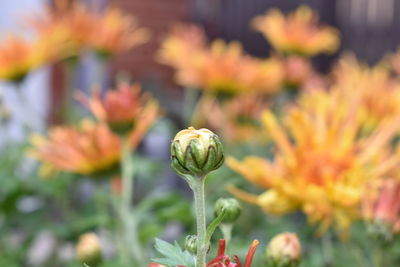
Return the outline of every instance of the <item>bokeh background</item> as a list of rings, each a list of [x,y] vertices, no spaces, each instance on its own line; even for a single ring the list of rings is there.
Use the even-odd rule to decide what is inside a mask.
[[[76,64],[72,78],[66,74],[64,63],[56,62],[34,70],[26,78],[21,89],[15,89],[15,83],[0,81],[0,94],[1,104],[7,107],[6,121],[0,127],[0,266],[8,267],[21,266],[55,267],[70,266],[82,266],[77,259],[76,245],[81,235],[87,232],[96,232],[101,241],[104,260],[100,266],[125,266],[142,267],[120,259],[120,248],[115,240],[121,239],[119,222],[109,199],[109,180],[83,177],[63,171],[54,179],[42,179],[38,173],[38,162],[26,156],[26,151],[31,146],[25,123],[29,121],[34,132],[45,135],[50,127],[70,122],[59,109],[74,90],[89,94],[93,85],[98,85],[104,92],[116,86],[118,79],[140,83],[144,91],[150,93],[159,103],[162,117],[141,140],[134,158],[137,179],[134,183],[134,196],[130,204],[149,211],[143,216],[138,235],[146,256],[146,264],[158,254],[153,248],[155,236],[170,241],[177,240],[182,243],[186,234],[193,234],[195,228],[191,200],[191,193],[186,183],[170,169],[170,143],[177,131],[190,125],[182,117],[185,94],[182,86],[176,83],[174,69],[160,63],[156,56],[164,39],[176,23],[194,23],[203,28],[209,41],[220,38],[228,42],[239,41],[247,54],[264,59],[275,53],[264,37],[249,26],[251,19],[271,8],[277,8],[286,14],[305,4],[319,14],[320,23],[337,28],[340,33],[340,48],[330,55],[318,55],[311,59],[314,67],[321,75],[328,74],[342,54],[351,51],[359,60],[372,65],[377,63],[389,53],[395,52],[400,43],[400,2],[395,0],[312,0],[308,1],[276,0],[86,0],[77,1],[86,5],[90,9],[103,11],[110,5],[136,17],[140,25],[152,32],[146,43],[113,56],[106,65],[102,65],[93,53],[83,53]],[[302,266],[355,266],[396,267],[400,257],[393,252],[400,246],[398,241],[385,253],[395,260],[385,264],[368,259],[369,249],[365,244],[371,243],[359,221],[350,232],[352,237],[346,241],[332,230],[327,233],[329,237],[324,239],[315,235],[315,227],[307,223],[307,218],[300,212],[284,217],[266,215],[257,207],[243,202],[244,214],[233,231],[234,241],[231,250],[243,257],[253,239],[258,239],[265,244],[260,248],[255,260],[255,267],[265,266],[265,246],[273,235],[286,231],[297,232],[302,242],[304,257]],[[31,39],[33,33],[25,28],[24,19],[33,14],[38,14],[47,6],[55,6],[51,0],[15,0],[0,2],[0,40],[5,39],[11,32]],[[225,185],[233,184],[253,192],[259,192],[242,179],[240,175],[225,166],[216,174],[211,174],[208,183],[208,215],[213,216],[212,204],[220,197],[232,197]],[[256,143],[229,147],[226,152],[240,158],[249,154],[270,157],[274,150],[268,145],[261,149]],[[88,111],[73,99],[70,109],[75,113],[88,115]]]

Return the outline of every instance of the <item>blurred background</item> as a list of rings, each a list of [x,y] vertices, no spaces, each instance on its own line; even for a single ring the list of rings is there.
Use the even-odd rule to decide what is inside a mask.
[[[104,261],[89,266],[142,267],[158,254],[154,249],[154,238],[183,243],[186,234],[193,234],[195,230],[190,190],[184,181],[170,169],[170,144],[176,132],[191,125],[190,115],[186,114],[188,102],[190,112],[209,115],[215,111],[196,109],[202,90],[193,96],[188,95],[189,87],[176,77],[177,68],[172,64],[160,63],[159,51],[177,23],[195,24],[204,30],[207,44],[218,38],[228,42],[237,41],[242,43],[244,58],[258,59],[277,58],[283,62],[286,58],[263,35],[250,27],[253,18],[275,7],[287,15],[305,4],[319,15],[318,25],[327,25],[336,28],[340,34],[340,47],[331,53],[304,57],[324,82],[318,83],[318,89],[336,81],[332,72],[342,55],[350,51],[360,61],[369,65],[357,65],[370,76],[368,67],[379,63],[398,48],[400,41],[400,1],[392,0],[180,0],[15,0],[0,2],[0,40],[6,41],[11,34],[31,41],[40,32],[42,19],[46,22],[46,11],[61,9],[61,13],[73,8],[75,4],[84,4],[84,14],[103,14],[109,7],[116,8],[125,15],[135,17],[133,31],[144,28],[150,35],[127,49],[107,51],[96,48],[84,49],[76,54],[53,58],[22,73],[16,67],[16,77],[2,77],[0,84],[0,267],[29,266],[46,267],[81,266],[77,244],[83,234],[94,231],[100,240]],[[267,215],[259,208],[243,201],[244,213],[233,230],[234,238],[230,250],[244,257],[253,238],[265,243],[255,260],[255,267],[265,266],[265,246],[273,235],[286,231],[297,232],[302,242],[304,257],[303,267],[361,266],[382,267],[398,266],[400,257],[392,252],[399,248],[398,239],[388,252],[393,260],[382,265],[382,251],[373,247],[379,256],[369,258],[368,239],[361,222],[357,221],[347,234],[330,229],[324,239],[301,208],[287,217]],[[97,102],[96,94],[107,95],[111,88],[119,88],[120,81],[140,84],[143,103],[137,104],[142,108],[150,106],[148,116],[139,117],[144,122],[139,132],[133,136],[108,135],[110,129],[97,132],[88,140],[68,131],[90,115],[101,122],[95,106],[135,106],[136,102],[129,103],[129,93],[114,103]],[[292,88],[280,76],[278,88],[260,97],[264,103],[240,101],[227,111],[235,114],[235,122],[242,119],[240,111],[257,113],[256,132],[244,132],[252,140],[243,143],[229,140],[231,128],[224,133],[224,122],[216,122],[222,127],[213,126],[226,141],[226,154],[238,158],[253,155],[271,159],[276,151],[272,146],[271,136],[267,133],[259,144],[255,133],[264,134],[259,127],[259,109],[270,108],[280,115],[284,113],[287,104],[296,101],[301,85],[297,84]],[[241,173],[225,166],[210,175],[208,183],[208,215],[213,217],[213,203],[220,197],[232,197],[225,187],[230,183],[255,194],[260,192],[244,180]],[[84,149],[92,140],[95,144],[89,162],[94,165],[111,154],[110,172],[76,171],[67,159],[85,157]],[[0,42],[0,72],[9,62],[8,55],[13,54]],[[391,68],[381,84],[399,84],[398,75]],[[134,165],[135,181],[120,177],[130,165]],[[130,148],[133,155],[125,161],[124,144],[127,139],[135,143]],[[208,90],[223,102],[230,97],[208,88],[201,88]],[[138,252],[130,245],[135,242],[140,244],[144,259],[136,258]],[[63,166],[57,170],[40,168],[49,163]],[[84,19],[79,20],[75,26],[85,34]],[[54,47],[43,47],[30,54],[38,54],[43,49],[50,54]],[[128,186],[128,201],[124,203],[124,188]],[[15,49],[14,58],[19,59],[19,50]],[[386,106],[387,98],[377,102]],[[30,157],[32,147],[37,151]],[[274,75],[264,80],[275,80]],[[53,177],[43,177],[45,172]]]
[[[371,64],[377,62],[389,51],[393,51],[398,47],[400,37],[396,34],[400,23],[399,15],[400,10],[399,3],[393,0],[341,0],[287,1],[251,0],[247,1],[235,0],[209,0],[205,1],[173,0],[168,1],[156,0],[143,1],[129,0],[122,0],[106,1],[84,1],[95,9],[104,7],[109,3],[131,14],[135,15],[143,26],[151,30],[153,36],[149,42],[128,52],[115,56],[110,67],[111,77],[117,73],[127,74],[137,80],[151,85],[160,84],[167,86],[172,99],[178,99],[182,97],[173,82],[173,72],[167,66],[157,63],[154,56],[162,39],[175,22],[193,22],[203,26],[210,39],[221,38],[228,41],[237,40],[243,44],[245,50],[253,56],[264,57],[270,55],[270,47],[261,34],[256,32],[249,27],[250,20],[255,16],[263,13],[268,9],[274,7],[286,12],[293,10],[301,4],[307,4],[320,15],[321,22],[338,28],[341,34],[341,45],[336,54],[328,56],[322,55],[313,59],[317,67],[325,72],[329,70],[331,65],[340,53],[347,50],[353,51],[360,59]],[[50,121],[58,121],[54,110],[63,97],[62,74],[56,65],[45,70],[41,70],[30,78],[26,92],[35,107],[49,113]],[[23,34],[27,34],[21,26],[20,19],[22,15],[40,10],[49,1],[35,0],[27,0],[23,5],[18,1],[1,3],[1,31],[4,36],[15,31]],[[80,65],[80,73],[89,72],[93,65],[88,58]],[[77,78],[77,87],[82,88],[89,85],[87,81]],[[55,88],[49,92],[49,86]],[[17,105],[10,105],[18,109]]]

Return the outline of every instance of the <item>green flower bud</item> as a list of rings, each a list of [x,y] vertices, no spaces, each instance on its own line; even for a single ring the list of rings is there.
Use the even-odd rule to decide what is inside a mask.
[[[185,241],[185,249],[190,252],[190,253],[195,254],[197,253],[198,239],[196,235],[187,235]]]
[[[223,148],[218,136],[209,130],[204,128],[199,130],[194,129],[193,127],[188,127],[190,128],[181,131],[176,135],[171,145],[171,166],[175,172],[183,176],[190,175],[200,177],[204,176],[210,172],[219,168],[223,164],[224,160]]]
[[[233,223],[238,219],[242,211],[242,209],[238,201],[234,198],[222,198],[218,199],[215,205],[214,210],[215,217],[219,216],[225,209],[225,215],[222,221],[224,223],[232,224]]]
[[[102,260],[102,255],[100,242],[96,234],[92,233],[87,233],[82,235],[79,239],[76,249],[77,258],[81,263],[86,264],[92,267],[95,267],[99,265]]]
[[[270,242],[268,246],[266,251],[268,266],[273,267],[296,267],[299,265],[301,256],[301,245],[298,238],[296,234],[288,233],[283,233],[274,237]]]

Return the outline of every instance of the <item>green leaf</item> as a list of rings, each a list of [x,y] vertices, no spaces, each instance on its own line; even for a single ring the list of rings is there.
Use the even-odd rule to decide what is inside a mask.
[[[151,260],[160,264],[165,265],[169,267],[175,267],[181,265],[188,267],[194,267],[194,259],[192,255],[187,251],[183,251],[182,249],[176,241],[173,245],[165,241],[156,238],[155,243],[155,248],[164,258],[156,258]]]

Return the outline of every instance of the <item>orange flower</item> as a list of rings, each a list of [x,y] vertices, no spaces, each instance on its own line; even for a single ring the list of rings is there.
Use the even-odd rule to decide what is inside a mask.
[[[43,162],[41,173],[43,177],[48,177],[54,170],[58,170],[75,173],[83,175],[92,175],[110,170],[119,162],[120,156],[120,142],[117,136],[112,133],[105,124],[95,124],[91,121],[83,120],[79,128],[76,128],[63,126],[51,128],[47,138],[39,135],[34,135],[31,141],[33,148],[29,151],[29,155]]]
[[[79,3],[60,0],[56,0],[54,6],[48,6],[42,13],[27,17],[27,24],[32,27],[35,32],[40,36],[47,36],[53,41],[55,46],[61,46],[62,48],[60,56],[61,59],[77,56],[87,45],[91,36],[95,30],[95,19],[90,13],[87,7]]]
[[[139,28],[135,19],[133,16],[124,15],[120,10],[113,8],[108,8],[102,13],[93,8],[91,8],[79,3],[68,4],[64,1],[56,1],[56,6],[47,8],[44,13],[28,19],[29,24],[42,36],[53,36],[53,40],[57,40],[62,45],[67,48],[64,50],[66,58],[78,54],[83,50],[88,48],[93,49],[101,55],[106,56],[114,55],[116,53],[122,52],[147,41],[148,37],[148,32],[142,28]]]
[[[228,165],[255,185],[268,190],[263,194],[256,196],[243,192],[235,187],[233,191],[237,196],[262,207],[265,212],[279,214],[284,214],[300,209],[307,215],[311,223],[320,223],[320,230],[323,231],[333,224],[340,230],[347,229],[354,219],[358,218],[358,208],[364,187],[368,181],[381,177],[394,168],[398,163],[398,157],[390,152],[390,143],[399,127],[399,119],[394,122],[390,120],[383,120],[375,130],[364,136],[360,137],[359,132],[362,127],[362,115],[357,100],[344,98],[337,92],[314,91],[304,94],[300,99],[298,105],[291,108],[284,119],[285,127],[280,126],[277,119],[269,110],[262,115],[262,121],[278,148],[272,161],[256,157],[247,157],[241,162],[229,157],[227,161]]]
[[[269,60],[262,60],[251,57],[243,52],[241,45],[237,42],[226,43],[221,40],[213,41],[209,47],[205,41],[204,32],[194,26],[178,26],[165,40],[159,53],[159,58],[160,62],[171,66],[176,69],[176,82],[183,86],[196,88],[205,90],[212,93],[219,93],[232,95],[244,93],[275,93],[280,87],[283,76],[282,67],[278,61],[273,59]]]
[[[265,101],[258,96],[250,95],[240,95],[225,101],[219,101],[216,97],[209,95],[204,95],[200,100],[196,109],[192,120],[192,124],[198,127],[207,127],[214,130],[223,137],[224,141],[231,142],[261,141],[263,137],[261,133],[262,129],[259,123],[262,111],[265,107]],[[208,114],[214,114],[211,116]]]
[[[134,47],[144,43],[149,39],[149,32],[143,28],[139,27],[136,19],[130,15],[124,15],[120,10],[113,8],[109,8],[102,14],[96,14],[95,23],[96,26],[90,37],[89,44],[96,51],[103,56],[107,56],[126,51]]]
[[[393,179],[379,179],[381,180],[372,181],[367,187],[363,196],[362,207],[362,211],[363,219],[370,223],[373,225],[383,225],[385,229],[389,229],[390,233],[396,233],[400,231],[400,181]]]
[[[293,55],[295,56],[289,56],[283,59],[282,59],[285,72],[285,77],[284,79],[287,86],[292,87],[297,87],[295,88],[301,87],[307,83],[312,77],[316,75],[314,71],[310,60],[306,58]]]
[[[265,15],[254,17],[252,24],[257,31],[260,31],[276,50],[284,54],[296,54],[309,57],[321,53],[331,53],[336,51],[339,45],[339,34],[336,29],[326,26],[318,26],[318,17],[308,6],[300,6],[297,10],[285,17],[278,9],[270,9]]]
[[[197,66],[201,65],[204,58],[203,54],[207,47],[207,43],[205,33],[202,28],[194,25],[189,25],[179,24],[174,26],[169,34],[161,44],[161,47],[157,56],[157,60],[162,63],[170,66],[177,70],[176,77],[177,82],[185,86],[197,83],[196,72]]]
[[[378,65],[372,68],[358,62],[354,56],[346,55],[339,62],[337,66],[334,70],[334,79],[333,90],[337,90],[349,98],[359,97],[364,111],[365,127],[366,129],[374,128],[384,118],[394,118],[400,115],[400,83],[391,77],[388,69],[382,65]]]
[[[0,43],[0,79],[13,82],[19,82],[23,80],[29,72],[36,69],[51,60],[54,55],[52,47],[44,40],[39,40],[29,41],[11,34],[7,39]]]
[[[147,125],[145,131],[148,127],[153,124],[159,113],[158,104],[155,100],[151,99],[149,95],[141,93],[141,89],[139,85],[135,85],[131,86],[125,83],[123,83],[118,86],[116,90],[108,90],[102,99],[98,90],[95,91],[91,98],[88,98],[82,94],[78,94],[78,98],[86,105],[99,121],[107,123],[114,132],[121,134],[128,132],[133,128],[143,127],[143,125]]]

